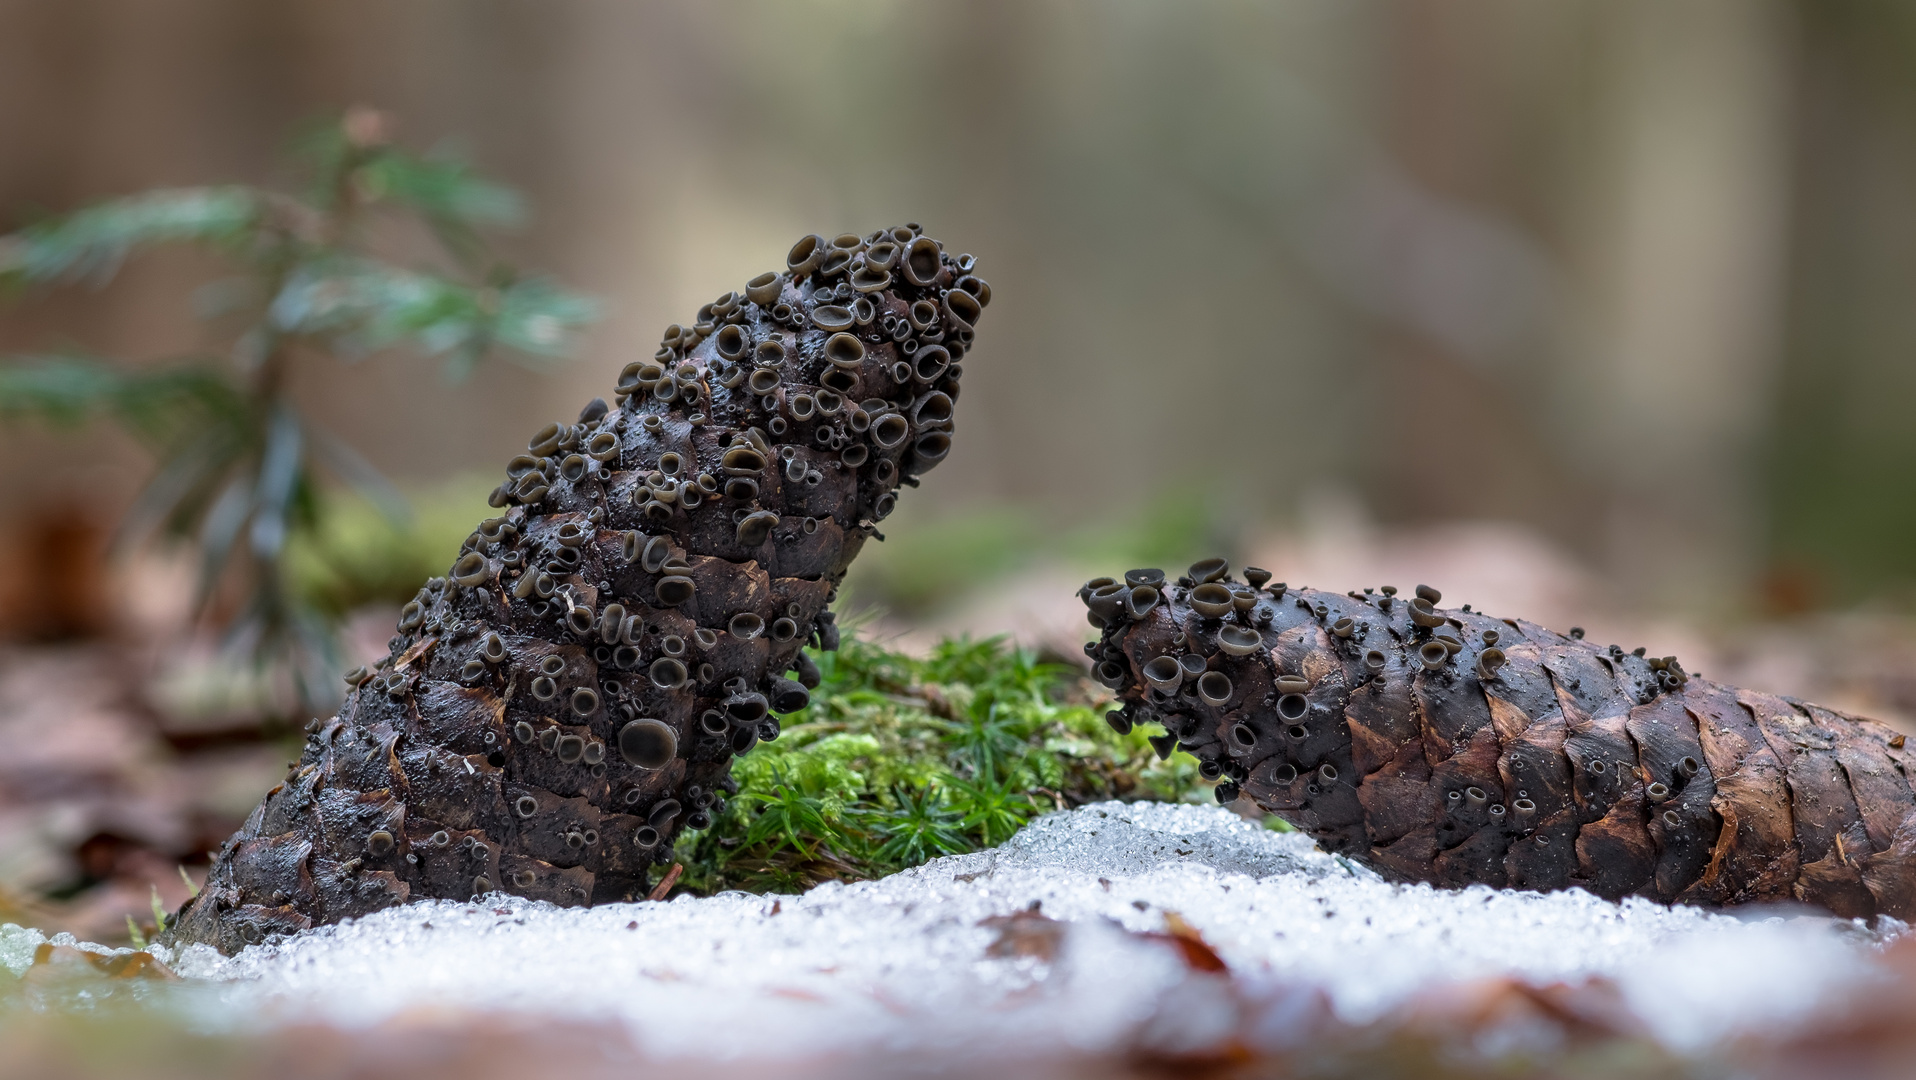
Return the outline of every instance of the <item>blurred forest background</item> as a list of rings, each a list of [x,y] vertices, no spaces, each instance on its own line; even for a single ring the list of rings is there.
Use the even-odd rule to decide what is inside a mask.
[[[911,221],[977,257],[996,298],[967,377],[954,452],[860,561],[845,607],[878,612],[866,630],[922,643],[943,632],[1010,633],[1068,656],[1084,631],[1074,586],[1089,575],[1222,553],[1327,589],[1428,580],[1457,601],[1684,656],[1691,669],[1907,721],[1916,717],[1916,362],[1916,8],[1768,0],[1009,2],[345,0],[0,0],[0,232],[113,195],[187,184],[291,185],[284,152],[294,131],[359,104],[384,110],[402,144],[448,147],[524,195],[533,215],[501,250],[601,302],[576,358],[544,372],[494,363],[455,383],[427,356],[302,368],[299,406],[400,484],[416,507],[404,529],[340,494],[289,571],[308,600],[345,619],[359,659],[382,651],[396,604],[450,561],[502,466],[544,422],[570,417],[673,322],[781,260],[795,238]],[[0,886],[118,911],[228,831],[283,762],[289,705],[222,666],[185,614],[192,569],[160,552],[105,559],[111,531],[153,466],[143,448],[112,427],[8,422],[0,441]],[[0,354],[78,350],[137,360],[204,346],[193,293],[218,256],[177,251],[134,259],[109,287],[37,289],[0,301]]]

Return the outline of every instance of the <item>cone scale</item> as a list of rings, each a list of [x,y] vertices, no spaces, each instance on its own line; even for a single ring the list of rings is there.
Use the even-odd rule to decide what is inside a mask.
[[[1155,570],[1093,580],[1080,593],[1102,638],[1087,648],[1099,679],[1119,693],[1114,728],[1155,721],[1166,730],[1151,740],[1162,756],[1180,748],[1194,754],[1224,803],[1243,795],[1340,853],[1398,881],[1548,890],[1578,887],[1612,900],[1629,895],[1708,906],[1796,900],[1848,917],[1916,917],[1916,810],[1904,737],[1885,725],[1788,698],[1719,684],[1687,674],[1674,658],[1654,658],[1561,635],[1532,623],[1437,607],[1441,594],[1421,585],[1415,597],[1292,589],[1248,568],[1241,583],[1212,559],[1172,582]]]
[[[990,292],[967,255],[953,256],[913,225],[862,236],[803,237],[782,272],[764,274],[701,309],[694,326],[669,328],[655,357],[625,367],[612,406],[596,399],[571,423],[554,423],[534,435],[490,500],[500,513],[478,525],[445,577],[432,579],[404,608],[385,660],[347,676],[352,688],[338,715],[311,725],[301,757],[217,855],[201,893],[183,907],[168,937],[232,951],[254,942],[414,900],[505,893],[569,906],[644,898],[680,831],[706,827],[734,790],[729,761],[779,734],[779,715],[803,708],[818,673],[801,647],[836,648],[838,632],[828,607],[849,564],[907,486],[948,454],[963,357]]]

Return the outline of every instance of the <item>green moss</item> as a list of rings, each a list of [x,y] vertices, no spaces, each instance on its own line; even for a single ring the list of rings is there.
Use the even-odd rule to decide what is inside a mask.
[[[674,855],[686,866],[681,887],[701,894],[727,889],[793,891],[826,880],[877,878],[935,857],[995,846],[1037,814],[1106,799],[1209,800],[1209,786],[1197,777],[1195,759],[1180,753],[1160,763],[1141,730],[1119,737],[1103,719],[1110,697],[1069,665],[1047,662],[1000,639],[946,641],[920,660],[850,636],[841,650],[817,656],[823,679],[808,708],[785,719],[782,736],[737,761],[732,772],[740,788],[710,829],[682,839]]]

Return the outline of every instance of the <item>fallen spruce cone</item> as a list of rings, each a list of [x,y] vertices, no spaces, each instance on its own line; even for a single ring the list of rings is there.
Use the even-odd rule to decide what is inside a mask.
[[[347,676],[353,688],[337,717],[311,725],[303,755],[220,852],[201,893],[182,908],[169,938],[231,950],[263,939],[422,898],[464,899],[496,890],[570,906],[642,898],[680,830],[705,828],[731,792],[730,759],[779,734],[777,715],[804,708],[818,672],[800,646],[837,647],[838,632],[827,607],[850,562],[906,485],[947,456],[963,357],[990,292],[967,255],[952,257],[914,225],[861,236],[805,237],[790,251],[786,273],[766,273],[701,309],[694,327],[670,327],[654,359],[628,365],[618,379],[616,408],[595,399],[574,422],[541,429],[491,498],[501,515],[479,523],[446,577],[432,579],[404,609],[385,661]]]
[[[1119,731],[1153,720],[1167,731],[1151,740],[1161,757],[1180,747],[1198,758],[1221,803],[1245,795],[1338,852],[1398,881],[1546,890],[1579,887],[1609,899],[1638,894],[1661,901],[1724,905],[1795,899],[1846,917],[1916,917],[1916,821],[1904,737],[1883,725],[1794,700],[1717,684],[1689,675],[1674,658],[1601,647],[1521,621],[1437,608],[1439,592],[1423,585],[1407,600],[1390,589],[1339,594],[1270,584],[1268,572],[1246,568],[1242,585],[1214,558],[1169,583],[1158,569],[1093,580],[1080,591],[1102,639],[1086,647],[1100,681],[1120,693],[1122,707],[1108,716]]]

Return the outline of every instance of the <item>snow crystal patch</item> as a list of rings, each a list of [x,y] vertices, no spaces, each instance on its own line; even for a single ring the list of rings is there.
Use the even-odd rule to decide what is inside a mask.
[[[1284,873],[1313,878],[1327,876],[1376,878],[1370,871],[1324,853],[1305,834],[1274,832],[1215,806],[1158,803],[1104,803],[1070,813],[1050,814],[1032,823],[999,848],[986,854],[991,866],[1053,868],[1081,874],[1137,874],[1167,863],[1188,862],[1207,866],[1217,871],[1263,877]]]
[[[1585,894],[1395,886],[1318,850],[1302,835],[1268,832],[1217,807],[1103,803],[1044,817],[997,850],[942,859],[877,882],[823,885],[800,896],[723,895],[569,910],[495,895],[489,903],[422,902],[248,949],[231,960],[199,947],[170,958],[179,973],[213,981],[232,1024],[314,1020],[369,1025],[426,1005],[622,1023],[651,1054],[742,1056],[861,1050],[1106,1050],[1139,1045],[1196,1045],[1275,1020],[1243,1015],[1249,1001],[1295,1000],[1298,987],[1321,989],[1340,1018],[1361,1024],[1449,982],[1509,975],[1541,983],[1607,976],[1653,1032],[1676,1049],[1699,1050],[1746,1030],[1777,1031],[1834,991],[1868,977],[1871,941],[1848,924],[1812,919],[1749,920],[1633,899],[1616,905]],[[1164,932],[1170,912],[1198,930],[1231,968],[1232,981],[1194,974],[1175,950],[1142,935]],[[995,948],[1005,918],[1036,906],[1048,919],[1027,949]],[[11,962],[14,942],[0,938],[0,961]]]
[[[113,956],[136,951],[123,948],[118,949],[80,940],[70,933],[62,932],[48,937],[38,930],[10,924],[0,924],[0,965],[16,976],[22,975],[33,965],[36,952],[42,944],[67,947],[102,956]]]
[[[0,925],[0,965],[16,976],[22,975],[32,963],[35,951],[47,939],[40,931],[11,924]]]

